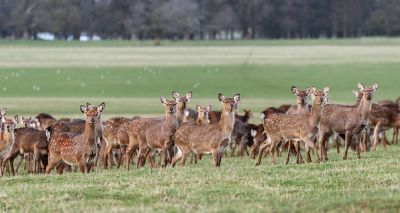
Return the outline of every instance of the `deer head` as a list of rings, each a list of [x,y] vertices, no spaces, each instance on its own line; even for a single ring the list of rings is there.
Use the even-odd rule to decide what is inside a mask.
[[[223,110],[229,112],[234,112],[236,110],[238,102],[239,102],[240,98],[240,94],[236,94],[233,98],[227,98],[221,93],[219,93],[218,98],[221,102],[223,105]]]
[[[372,86],[366,87],[362,84],[360,83],[358,83],[357,86],[358,87],[360,92],[362,93],[364,98],[367,100],[372,100],[373,94],[378,88],[378,84],[376,83],[375,82]]]
[[[320,91],[316,89],[316,88],[312,86],[307,89],[308,93],[311,94],[311,97],[313,101],[313,104],[322,105],[326,104],[327,100],[327,97],[330,89],[328,88],[330,87],[325,87],[323,91]]]
[[[192,96],[192,92],[188,92],[185,96],[180,96],[176,91],[172,91],[172,97],[175,99],[179,98],[179,101],[177,105],[177,109],[182,110],[186,109],[187,103],[188,102],[191,100]]]
[[[180,100],[179,96],[174,97],[174,100],[167,100],[163,95],[160,99],[162,104],[165,106],[165,113],[171,115],[175,114],[176,112],[176,107]]]
[[[206,107],[202,107],[198,105],[196,105],[196,109],[198,113],[198,117],[200,117],[206,120],[210,119],[209,118],[209,115],[208,115],[211,109],[211,105],[209,105]]]
[[[88,104],[86,106],[82,105],[80,107],[81,112],[84,114],[86,122],[92,125],[94,125],[99,122],[101,113],[104,109],[105,108],[105,104],[104,102],[97,106],[98,107]]]
[[[8,133],[12,134],[14,133],[14,129],[15,129],[17,123],[18,125],[19,121],[18,115],[15,115],[14,118],[10,119],[11,118],[2,117],[3,129],[4,132],[8,132]]]
[[[301,90],[296,87],[297,86],[292,86],[291,89],[292,93],[296,96],[297,104],[304,105],[308,104],[307,103],[307,96],[309,95],[309,91],[308,89],[306,90]]]

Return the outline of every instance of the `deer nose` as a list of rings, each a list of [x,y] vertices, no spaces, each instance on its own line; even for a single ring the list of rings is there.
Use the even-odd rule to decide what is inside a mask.
[[[95,123],[95,119],[93,117],[91,120],[92,123]]]

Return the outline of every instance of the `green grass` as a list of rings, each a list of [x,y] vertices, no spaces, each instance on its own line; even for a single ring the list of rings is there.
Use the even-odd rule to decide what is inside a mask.
[[[240,109],[250,108],[255,112],[285,103],[296,103],[289,89],[293,84],[301,88],[313,85],[321,89],[325,86],[331,86],[329,103],[354,103],[355,99],[351,92],[359,81],[368,84],[379,82],[379,89],[374,95],[374,101],[399,97],[398,71],[400,54],[400,38],[364,38],[338,40],[287,40],[163,42],[161,47],[152,47],[153,41],[138,42],[124,41],[82,42],[0,41],[0,107],[7,107],[10,115],[17,114],[28,116],[36,115],[41,112],[47,112],[57,117],[82,117],[78,107],[87,102],[95,104],[106,101],[105,119],[115,116],[158,116],[164,111],[158,97],[162,95],[170,97],[172,89],[182,93],[193,91],[193,99],[188,106],[212,104],[214,109],[220,109],[216,94],[222,92],[227,96],[241,92]],[[400,207],[399,181],[400,175],[398,155],[400,146],[390,146],[387,151],[380,150],[363,154],[361,160],[356,160],[354,154],[350,154],[350,160],[342,161],[340,155],[330,151],[330,161],[322,164],[283,165],[283,157],[279,158],[277,166],[270,165],[269,160],[264,160],[260,167],[254,167],[255,162],[246,158],[224,158],[220,169],[213,168],[208,157],[196,165],[188,165],[183,168],[152,169],[101,171],[86,175],[68,173],[62,176],[25,175],[0,178],[0,211],[31,212],[90,212],[94,211],[109,212],[146,211],[173,212],[193,211],[202,212],[319,212],[326,211],[341,212],[396,212]],[[258,114],[251,122],[259,123]]]
[[[181,167],[162,169],[154,169],[144,168],[127,172],[123,169],[111,171],[99,171],[86,175],[67,173],[61,176],[52,175],[48,177],[41,175],[22,175],[14,177],[4,177],[0,179],[0,208],[5,211],[51,212],[58,211],[70,212],[83,211],[99,211],[103,212],[132,211],[141,212],[145,211],[170,212],[259,212],[320,212],[324,211],[367,212],[396,212],[400,207],[400,194],[399,189],[400,168],[398,158],[399,146],[391,146],[386,152],[379,147],[378,151],[362,154],[362,160],[357,160],[355,154],[350,153],[350,159],[346,161],[341,160],[342,154],[329,153],[330,161],[322,164],[315,163],[300,165],[296,165],[293,158],[290,165],[283,165],[284,157],[278,158],[277,165],[271,165],[269,159],[264,159],[260,166],[256,167],[254,161],[247,158],[224,158],[220,170],[211,166],[210,158],[206,158],[198,164]]]

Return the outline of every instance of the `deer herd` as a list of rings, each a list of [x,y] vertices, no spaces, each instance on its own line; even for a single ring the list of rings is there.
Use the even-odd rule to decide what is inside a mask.
[[[226,150],[229,146],[231,157],[248,155],[252,159],[256,159],[256,165],[260,165],[262,158],[269,153],[272,163],[275,164],[275,151],[279,157],[287,149],[286,165],[290,162],[290,156],[296,156],[297,164],[304,163],[300,149],[305,149],[307,163],[312,162],[311,156],[316,157],[315,162],[328,161],[328,141],[332,141],[339,154],[340,139],[344,139],[344,152],[343,159],[346,160],[350,147],[360,159],[360,153],[375,149],[378,143],[382,143],[385,148],[389,143],[384,132],[393,128],[393,137],[392,144],[397,143],[398,133],[400,126],[400,97],[395,101],[382,101],[377,104],[372,102],[373,94],[378,88],[377,82],[368,88],[358,82],[358,89],[353,91],[355,98],[355,105],[328,104],[329,88],[318,89],[312,86],[304,90],[291,86],[291,92],[296,96],[296,105],[282,105],[278,108],[270,107],[261,112],[262,123],[257,125],[249,122],[252,115],[251,110],[244,110],[244,115],[239,115],[237,108],[241,98],[239,93],[230,98],[220,93],[217,98],[221,103],[221,111],[213,111],[211,105],[202,106],[196,105],[195,110],[188,108],[188,103],[192,98],[192,91],[183,96],[173,90],[171,100],[161,96],[160,100],[164,107],[164,116],[154,118],[128,117],[114,117],[103,122],[102,115],[105,108],[105,103],[95,106],[88,103],[79,107],[84,119],[56,119],[45,113],[41,113],[35,118],[26,118],[18,116],[7,117],[7,109],[0,110],[0,175],[7,172],[13,176],[22,164],[27,173],[41,173],[50,174],[54,167],[58,174],[79,169],[81,173],[89,172],[100,167],[107,169],[124,164],[127,171],[132,163],[138,168],[144,166],[147,161],[151,167],[183,165],[190,156],[190,163],[196,163],[206,154],[211,154],[213,164],[220,168],[222,159],[227,156]],[[15,170],[14,162],[19,156],[20,159]],[[311,96],[311,105],[306,101]]]

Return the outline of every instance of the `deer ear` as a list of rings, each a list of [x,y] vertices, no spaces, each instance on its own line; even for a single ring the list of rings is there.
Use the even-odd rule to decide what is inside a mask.
[[[264,113],[260,113],[260,117],[262,121],[263,119],[264,121],[265,115]]]
[[[240,99],[240,95],[238,92],[234,97],[235,102],[238,102]]]
[[[0,116],[5,116],[7,114],[7,110],[8,109],[4,108],[0,110]]]
[[[314,93],[316,90],[317,89],[313,86],[309,86],[311,87],[308,87],[306,91],[307,91],[307,95],[310,94]]]
[[[325,87],[323,91],[325,94],[329,93],[330,89],[329,87]]]
[[[356,96],[354,97],[358,97],[358,91],[354,90],[352,90],[352,93]]]
[[[161,103],[165,104],[166,102],[166,98],[163,96],[161,96],[160,99]]]
[[[97,107],[97,110],[100,114],[105,108],[105,103],[103,102]]]
[[[82,105],[80,106],[80,110],[83,114],[84,113],[87,111],[87,106]]]
[[[206,108],[208,112],[210,111],[212,106],[210,105],[209,104]]]
[[[19,124],[19,116],[17,115],[15,115],[13,121],[14,119],[14,123]]]
[[[378,83],[375,82],[372,87],[375,92],[378,88]]]
[[[225,99],[225,96],[221,93],[218,94],[218,98],[221,102],[225,101],[226,97]]]
[[[171,93],[173,98],[175,98],[173,99],[179,98],[180,95],[178,95],[180,94],[175,91],[171,91],[173,92]]]
[[[201,106],[197,105],[195,106],[195,107],[198,112],[200,107]]]
[[[291,90],[293,94],[296,94],[298,92],[298,88],[295,86],[291,86]]]
[[[190,92],[186,94],[186,101],[190,101],[192,97],[192,92]]]
[[[364,86],[362,83],[357,83],[357,86],[360,90],[364,90],[365,87]]]
[[[2,123],[5,123],[6,121],[5,117],[2,117],[1,119]]]

